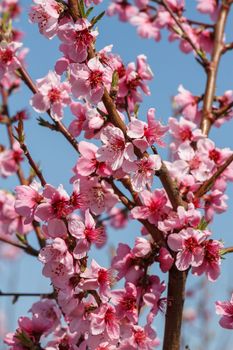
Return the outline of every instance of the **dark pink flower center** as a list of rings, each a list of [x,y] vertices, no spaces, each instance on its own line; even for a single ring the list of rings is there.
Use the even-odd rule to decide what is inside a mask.
[[[133,296],[127,295],[125,296],[124,296],[120,303],[122,308],[127,311],[134,311],[136,308],[136,300]]]
[[[93,243],[101,243],[103,238],[102,231],[102,229],[100,228],[86,227],[84,231],[84,234],[88,242]]]
[[[80,208],[82,204],[81,194],[77,193],[78,192],[73,192],[71,196],[70,197],[70,205],[75,209]]]
[[[90,46],[93,40],[93,36],[91,34],[88,29],[85,29],[81,31],[77,31],[75,35],[76,44],[79,46],[79,45],[86,46]]]
[[[65,217],[69,214],[71,213],[72,209],[71,209],[69,201],[66,201],[68,200],[61,198],[63,199],[60,199],[53,201],[52,206],[54,214],[59,218]]]
[[[137,90],[135,89],[139,86],[140,82],[140,78],[138,77],[132,80],[127,82],[127,86],[129,90]]]
[[[110,139],[111,148],[116,151],[123,151],[125,147],[125,143],[123,139],[119,138],[113,138],[112,142]]]
[[[7,64],[8,62],[12,61],[13,57],[13,52],[9,49],[5,49],[7,50],[0,51],[0,60],[3,64]]]
[[[54,87],[52,88],[51,89],[48,94],[48,97],[51,103],[59,102],[61,98],[61,91],[58,89]]]
[[[179,134],[181,140],[183,141],[187,140],[191,140],[192,138],[192,133],[190,129],[186,128],[182,130],[181,130]]]
[[[197,247],[198,249],[199,245],[196,239],[197,238],[192,237],[191,237],[187,239],[186,239],[184,244],[185,244],[186,251],[187,249],[190,252],[194,252]]]
[[[143,343],[144,341],[145,343],[146,337],[145,332],[142,330],[137,330],[135,331],[134,332],[134,336],[135,342],[139,345]]]
[[[148,170],[151,170],[151,166],[147,159],[142,159],[141,161],[137,163],[138,165],[138,173],[145,174],[146,174]]]
[[[213,148],[210,152],[209,150],[209,158],[215,162],[216,163],[220,160],[221,156],[220,152],[218,150],[214,149]]]
[[[205,259],[209,262],[218,262],[220,258],[220,253],[219,246],[216,245],[211,243],[211,241],[205,244]]]
[[[189,163],[191,169],[193,170],[199,168],[199,167],[201,163],[200,159],[198,157],[194,157]]]
[[[110,282],[110,278],[108,270],[102,269],[101,268],[98,272],[98,281],[100,285],[102,285]]]
[[[115,315],[114,311],[110,308],[108,308],[105,314],[105,322],[109,324],[111,324],[115,319]]]
[[[89,75],[89,79],[92,90],[93,89],[97,87],[102,84],[103,80],[103,72],[102,72],[98,70],[93,70],[95,71],[91,71]]]

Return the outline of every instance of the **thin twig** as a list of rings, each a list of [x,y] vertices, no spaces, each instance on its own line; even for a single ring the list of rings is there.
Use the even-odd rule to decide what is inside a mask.
[[[28,244],[26,245],[28,246],[24,246],[20,244],[13,241],[7,239],[3,237],[0,237],[0,241],[4,243],[8,244],[23,250],[30,255],[35,256],[37,257],[39,253],[38,251]]]
[[[205,68],[208,66],[209,62],[205,56],[203,56],[203,54],[198,48],[190,37],[187,33],[183,25],[180,20],[174,13],[169,5],[166,0],[162,0],[156,1],[158,0],[151,0],[163,6],[167,11],[175,22],[176,24],[179,28],[181,30],[183,39],[185,39],[190,45],[193,49],[196,54],[199,58],[198,62]]]
[[[211,178],[204,182],[200,187],[195,193],[195,197],[197,198],[201,198],[204,195],[209,191],[211,190],[211,189],[214,185],[216,181],[219,177],[233,161],[233,153],[232,155],[228,157],[228,158],[223,165],[219,166],[217,170],[211,177]]]

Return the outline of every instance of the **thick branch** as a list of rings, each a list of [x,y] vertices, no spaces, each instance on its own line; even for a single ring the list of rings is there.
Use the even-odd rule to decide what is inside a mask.
[[[212,110],[212,106],[214,98],[216,86],[217,74],[222,53],[224,45],[223,41],[226,22],[230,7],[230,5],[228,2],[224,3],[224,0],[221,6],[215,28],[214,44],[213,51],[210,63],[207,70],[208,71],[207,76],[207,80],[204,97],[203,106],[202,119],[201,124],[201,128],[204,135],[208,136],[211,126],[214,121],[214,116]]]
[[[185,287],[188,271],[181,271],[177,270],[176,266],[174,264],[169,272],[169,276],[167,298],[167,302],[166,319],[164,335],[163,346],[163,350],[180,350],[180,338],[182,319],[183,310],[183,306],[185,298]]]

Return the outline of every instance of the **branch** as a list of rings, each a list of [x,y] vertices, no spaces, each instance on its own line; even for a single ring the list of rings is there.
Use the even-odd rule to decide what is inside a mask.
[[[74,21],[76,21],[79,17],[79,11],[78,4],[78,0],[68,0],[68,4],[70,12],[71,15]]]
[[[190,37],[187,33],[183,26],[183,25],[179,19],[174,13],[169,5],[166,0],[156,1],[158,0],[152,0],[159,4],[163,6],[167,11],[175,22],[181,31],[182,33],[183,39],[185,39],[190,45],[193,49],[196,54],[199,58],[198,62],[205,68],[208,66],[209,62],[203,55],[203,54],[198,48]]]
[[[47,298],[51,299],[55,297],[55,294],[53,293],[22,293],[18,292],[8,293],[2,292],[0,289],[0,297],[13,297],[12,303],[15,304],[21,296],[22,297],[34,297]]]
[[[233,253],[233,247],[228,247],[221,250],[221,256],[222,256],[229,253]]]
[[[224,117],[230,110],[233,106],[233,101],[227,105],[224,106],[215,111],[213,111],[214,114],[217,120],[218,119],[221,117]]]
[[[41,171],[38,166],[33,159],[25,143],[24,142],[24,138],[25,137],[21,138],[22,134],[19,133],[23,133],[23,122],[21,119],[18,124],[18,128],[16,129],[18,132],[18,140],[21,148],[24,153],[25,157],[27,158],[28,162],[40,181],[42,186],[44,187],[46,184],[47,183]]]
[[[13,149],[14,139],[14,137],[12,127],[12,119],[9,112],[8,103],[9,91],[7,92],[1,85],[2,102],[2,106],[3,112],[2,112],[5,116],[7,120],[6,126],[11,149]],[[32,224],[39,243],[41,248],[45,246],[45,241],[41,234],[40,225],[34,221],[33,222]],[[18,166],[17,175],[21,185],[27,185],[30,183],[25,177],[22,169],[19,163]]]
[[[232,155],[228,157],[228,158],[223,165],[219,166],[217,170],[212,176],[212,177],[203,183],[200,187],[195,193],[195,197],[198,198],[200,198],[210,190],[214,186],[215,182],[219,177],[232,162],[233,160],[233,153]]]
[[[224,37],[224,32],[226,24],[227,17],[229,13],[230,7],[230,1],[222,4],[219,12],[217,21],[215,27],[214,45],[211,60],[207,70],[208,71],[207,75],[207,79],[204,97],[203,106],[201,126],[200,126],[202,131],[205,136],[208,136],[211,126],[214,121],[214,116],[212,110],[212,106],[214,98],[216,86],[217,74],[220,61],[224,45],[223,41]]]
[[[39,253],[38,251],[28,244],[26,245],[28,246],[24,246],[20,244],[13,241],[7,239],[3,237],[0,237],[0,241],[4,243],[9,244],[13,246],[23,250],[30,255],[35,256],[37,257]]]
[[[206,28],[214,28],[214,24],[206,23],[190,19],[187,19],[187,23],[192,24],[190,25],[195,25],[200,26]]]

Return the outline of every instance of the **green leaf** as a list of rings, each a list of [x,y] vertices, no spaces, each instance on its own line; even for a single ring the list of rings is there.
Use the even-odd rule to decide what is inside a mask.
[[[201,230],[205,230],[207,227],[209,223],[210,222],[207,222],[204,218],[203,216],[198,226],[197,225],[197,229]]]
[[[98,15],[91,20],[91,23],[93,27],[98,21],[100,21],[105,14],[105,11],[104,11]]]
[[[84,18],[86,17],[85,11],[85,7],[84,2],[85,1],[82,0],[78,1],[78,6],[81,17]]]
[[[90,7],[87,11],[85,15],[86,18],[88,18],[88,17],[91,13],[93,11],[94,7]]]

